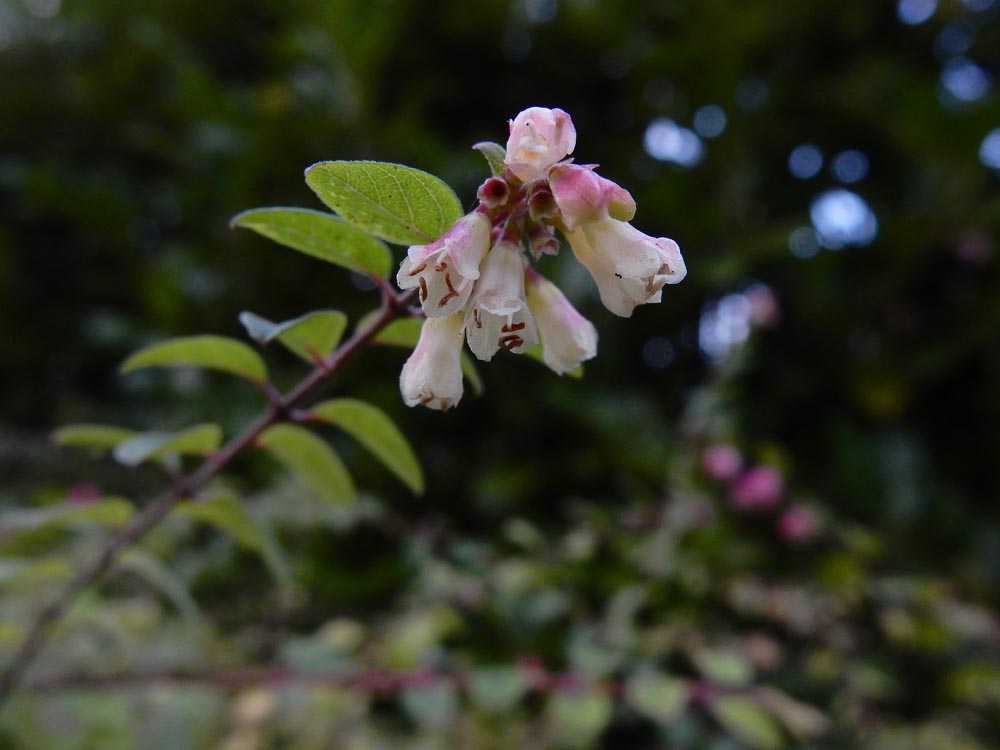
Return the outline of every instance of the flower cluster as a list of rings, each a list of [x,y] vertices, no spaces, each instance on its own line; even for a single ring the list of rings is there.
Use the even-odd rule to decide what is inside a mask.
[[[531,267],[530,259],[559,252],[557,230],[566,238],[575,255],[595,279],[603,304],[614,313],[628,318],[637,305],[659,301],[663,285],[680,282],[687,272],[679,248],[672,239],[649,237],[630,225],[636,206],[629,192],[594,172],[595,165],[578,166],[567,158],[575,148],[576,132],[569,115],[562,110],[534,107],[523,111],[511,122],[502,176],[492,176],[478,189],[478,206],[433,243],[410,247],[396,277],[401,289],[416,289],[426,318],[418,344],[401,372],[401,389],[405,403],[446,410],[462,398],[461,349],[464,340],[479,359],[489,361],[500,348],[519,354],[541,342],[544,364],[561,375],[596,355],[597,333],[593,325],[576,311],[560,290]]]

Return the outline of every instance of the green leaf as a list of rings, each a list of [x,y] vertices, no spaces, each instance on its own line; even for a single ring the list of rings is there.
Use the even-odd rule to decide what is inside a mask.
[[[524,355],[546,366],[544,360],[542,344],[537,343],[522,352]],[[584,371],[583,365],[581,364],[564,374],[572,378],[579,379],[583,377]]]
[[[609,696],[596,690],[582,693],[555,693],[550,696],[546,711],[556,747],[565,748],[580,748],[589,747],[610,721],[612,712],[612,702]]]
[[[771,716],[750,700],[736,695],[726,695],[715,699],[710,706],[710,710],[718,721],[732,736],[751,747],[766,750],[783,747],[784,743],[780,728]]]
[[[334,504],[344,506],[353,504],[356,500],[353,483],[345,467],[332,448],[320,438],[302,427],[286,424],[281,424],[270,427],[257,438],[258,444],[270,451],[291,470],[300,476],[307,486],[323,498]]]
[[[301,208],[270,207],[247,210],[237,215],[231,220],[231,227],[247,228],[278,243],[317,258],[357,272],[368,273],[379,278],[386,278],[392,263],[392,257],[388,248],[379,240],[367,233],[329,213]]]
[[[745,655],[733,649],[719,648],[704,648],[692,654],[691,657],[696,667],[705,677],[718,684],[730,687],[742,687],[748,685],[754,678],[754,667]]]
[[[37,508],[7,511],[0,518],[0,534],[6,535],[13,533],[30,532],[43,528],[59,528],[81,522],[95,523],[102,526],[117,527],[125,525],[134,515],[135,508],[129,500],[118,497],[109,497],[87,503],[69,502]]]
[[[439,680],[431,684],[408,686],[401,691],[401,700],[403,707],[414,722],[424,729],[435,730],[445,730],[453,724],[458,714],[459,707],[458,692],[454,685],[444,680]]]
[[[421,318],[405,318],[392,322],[387,326],[375,337],[374,342],[386,345],[403,347],[412,349],[417,344],[423,322]],[[484,391],[483,382],[473,361],[468,353],[463,351],[461,358],[462,371],[476,395],[481,395]],[[359,322],[359,328],[366,322],[367,318]]]
[[[407,440],[388,416],[376,407],[356,399],[336,399],[322,402],[311,409],[310,418],[320,420],[341,428],[372,452],[380,461],[417,495],[424,494],[424,480],[419,462]]]
[[[182,615],[192,624],[197,623],[201,620],[201,614],[196,602],[182,580],[156,557],[137,548],[133,548],[125,551],[118,560],[114,570],[130,572],[140,577],[165,595]]]
[[[126,466],[135,466],[147,460],[173,455],[206,455],[219,448],[223,437],[221,428],[214,424],[202,424],[177,432],[147,432],[137,434],[114,447],[112,453],[115,459]]]
[[[344,220],[387,241],[404,245],[429,243],[439,237],[463,215],[461,203],[449,186],[438,178],[425,172],[398,164],[369,161],[329,161],[314,164],[305,171],[306,182],[324,203],[342,216]]]
[[[133,436],[135,431],[120,427],[92,424],[71,424],[60,427],[53,432],[52,439],[55,443],[61,446],[86,447],[102,450],[108,450]]]
[[[239,320],[246,329],[249,336],[262,344],[266,344],[276,339],[299,357],[309,362],[313,362],[328,355],[339,343],[347,324],[347,316],[341,312],[330,310],[321,310],[308,313],[300,317],[280,323],[274,323],[246,310],[239,315]]]
[[[675,720],[680,716],[687,704],[688,692],[686,684],[683,680],[672,678],[650,669],[639,671],[627,680],[625,697],[629,704],[641,714],[661,724],[667,724]]]
[[[196,366],[228,372],[248,379],[259,384],[267,379],[266,365],[257,353],[245,343],[213,334],[172,339],[149,346],[131,355],[121,366],[122,372],[127,373],[142,368],[154,366]]]
[[[194,520],[212,525],[233,537],[239,545],[261,556],[280,585],[286,588],[291,588],[291,573],[283,551],[269,529],[252,517],[238,498],[232,495],[222,495],[198,501],[186,501],[178,505],[177,512]]]
[[[472,148],[479,151],[488,163],[494,177],[503,177],[505,170],[505,165],[506,151],[504,147],[494,142],[487,141],[473,144]]]
[[[468,687],[470,698],[477,705],[485,710],[500,713],[509,712],[514,708],[527,692],[528,686],[518,669],[511,667],[493,667],[475,670],[472,674]]]

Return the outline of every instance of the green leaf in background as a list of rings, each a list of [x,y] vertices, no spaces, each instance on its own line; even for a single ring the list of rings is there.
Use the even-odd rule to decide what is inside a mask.
[[[248,345],[230,338],[212,335],[200,335],[172,339],[151,345],[131,355],[121,366],[121,372],[126,373],[142,368],[156,366],[196,366],[228,372],[248,379],[256,383],[263,383],[267,378],[267,368],[260,356]]]
[[[494,177],[502,177],[505,171],[505,165],[506,151],[504,147],[494,142],[487,141],[474,144],[472,148],[480,152],[488,163]]]
[[[688,691],[686,683],[682,680],[670,677],[650,669],[640,671],[630,677],[627,682],[625,696],[626,700],[636,711],[660,724],[667,724],[679,718],[687,705]]]
[[[279,424],[269,428],[258,437],[257,441],[260,446],[269,450],[287,467],[302,478],[306,485],[320,496],[334,504],[342,506],[353,504],[356,500],[354,485],[342,462],[330,446],[320,438],[304,428],[295,425]]]
[[[714,683],[729,687],[743,687],[749,684],[754,678],[754,668],[747,656],[733,649],[721,648],[703,648],[691,654],[691,658],[699,672]]]
[[[113,447],[112,454],[117,461],[127,466],[135,466],[147,460],[160,458],[171,455],[206,455],[217,449],[221,443],[223,435],[220,427],[215,424],[202,424],[177,432],[151,432],[139,433]]]
[[[320,403],[310,410],[310,417],[336,426],[342,429],[367,448],[392,472],[417,495],[423,494],[425,486],[424,479],[418,459],[404,436],[388,416],[377,408],[360,400],[350,399],[335,399]]]
[[[232,536],[239,545],[261,556],[270,569],[276,580],[284,588],[291,588],[292,584],[290,568],[282,550],[270,529],[251,516],[242,502],[234,495],[221,495],[202,500],[182,502],[177,508],[178,513],[197,521],[209,524]]]
[[[438,178],[420,170],[398,164],[370,161],[328,161],[315,164],[306,170],[306,182],[323,202],[352,224],[390,242],[405,245],[428,243],[439,237],[463,215],[461,203],[450,187]]]
[[[431,730],[446,730],[453,724],[458,714],[459,704],[457,688],[451,683],[442,679],[427,685],[415,685],[404,688],[401,692],[401,701],[404,709],[413,721],[423,728]]]
[[[134,516],[135,507],[128,499],[117,497],[107,497],[87,503],[69,502],[22,510],[8,510],[0,516],[0,535],[35,531],[42,528],[60,528],[80,522],[87,522],[112,527],[121,527]]]
[[[133,573],[161,592],[190,623],[195,624],[201,622],[201,613],[196,602],[185,584],[174,572],[154,555],[137,548],[132,548],[125,551],[115,565],[115,571],[125,571]]]
[[[380,240],[329,213],[300,208],[271,207],[254,209],[242,212],[232,219],[231,226],[250,229],[278,243],[314,257],[357,272],[367,273],[379,278],[385,278],[388,274],[393,261],[390,251]]]
[[[553,741],[555,746],[561,748],[588,748],[609,723],[612,713],[612,700],[606,693],[595,691],[574,693],[566,692],[555,692],[549,698],[546,709]]]
[[[405,318],[392,322],[376,336],[374,341],[384,345],[397,346],[411,349],[416,346],[423,323],[423,319],[415,318]],[[462,351],[461,362],[462,371],[476,395],[481,395],[484,391],[484,384],[473,361],[466,351]],[[359,328],[363,326],[368,318],[366,316],[359,324]]]
[[[724,695],[714,700],[710,705],[711,713],[727,732],[737,739],[751,747],[766,750],[783,747],[784,743],[781,731],[772,717],[752,701],[736,695]]]
[[[292,320],[279,323],[274,323],[249,311],[240,312],[239,320],[251,338],[265,345],[276,339],[299,357],[309,362],[313,362],[329,354],[339,343],[347,324],[347,316],[339,311],[327,310],[313,311]]]
[[[471,700],[479,707],[488,711],[503,713],[513,710],[527,692],[528,686],[518,669],[513,667],[492,667],[474,670],[468,685],[468,689]]]
[[[114,426],[91,424],[69,424],[56,429],[52,434],[52,441],[61,446],[86,447],[105,451],[130,438],[136,433],[132,430]]]

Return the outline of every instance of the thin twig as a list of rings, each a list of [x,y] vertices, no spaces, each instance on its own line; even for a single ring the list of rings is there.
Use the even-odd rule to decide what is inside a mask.
[[[183,499],[192,497],[199,489],[246,449],[252,446],[260,434],[270,426],[289,419],[294,409],[337,371],[355,354],[369,344],[382,329],[398,318],[410,315],[409,306],[415,297],[415,292],[397,293],[383,286],[381,307],[378,314],[370,323],[333,351],[290,391],[276,399],[271,399],[266,409],[240,433],[205,459],[199,467],[189,474],[176,477],[171,488],[153,499],[134,519],[111,538],[98,556],[69,582],[57,597],[39,612],[11,661],[0,675],[0,710],[23,681],[25,674],[59,622],[79,595],[103,576],[111,567],[123,551],[140,540],[152,529]]]

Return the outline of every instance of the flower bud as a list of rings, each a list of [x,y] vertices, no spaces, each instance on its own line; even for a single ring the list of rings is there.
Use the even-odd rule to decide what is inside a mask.
[[[595,327],[573,307],[556,285],[535,272],[527,274],[527,302],[540,330],[543,348],[543,361],[551,369],[560,375],[575,369],[579,364],[596,356],[598,336]]]
[[[485,205],[489,208],[496,208],[505,204],[510,196],[510,190],[508,184],[503,179],[496,177],[490,177],[480,186],[477,192],[477,198]]]
[[[510,135],[507,143],[505,163],[510,171],[520,180],[525,182],[544,176],[550,167],[571,153],[575,147],[576,131],[568,114],[560,109],[533,107],[520,112],[510,124]]]
[[[784,491],[784,482],[781,474],[775,467],[764,465],[757,465],[747,470],[743,475],[738,478],[730,488],[730,500],[734,508],[744,511],[757,511],[771,509],[779,502]]]
[[[590,168],[566,163],[553,169],[549,178],[549,184],[556,203],[559,208],[563,224],[569,231],[587,223],[612,218],[622,221],[629,221],[635,216],[636,205],[630,193],[612,181],[600,176]]]

